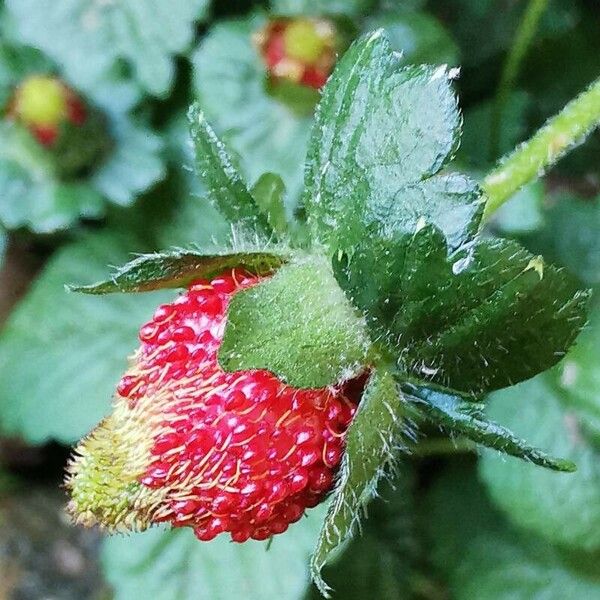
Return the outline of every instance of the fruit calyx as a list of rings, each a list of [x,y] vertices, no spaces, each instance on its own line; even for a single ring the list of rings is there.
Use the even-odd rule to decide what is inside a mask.
[[[270,21],[253,37],[264,63],[271,81],[287,81],[318,90],[325,84],[335,65],[337,45],[336,27],[332,21],[320,18],[300,17],[302,18],[277,18]]]
[[[355,412],[357,391],[351,382],[321,389],[299,389],[286,385],[270,372],[262,370],[223,372],[218,363],[218,352],[224,331],[228,305],[233,295],[261,282],[261,278],[236,268],[210,280],[195,281],[175,302],[159,306],[151,320],[140,328],[141,345],[117,388],[114,413],[81,442],[68,469],[67,485],[72,495],[68,510],[77,522],[87,525],[99,524],[109,529],[142,529],[159,522],[192,527],[199,540],[209,540],[227,531],[233,541],[260,540],[285,531],[290,524],[300,519],[306,509],[317,505],[331,489],[343,454],[345,434]]]

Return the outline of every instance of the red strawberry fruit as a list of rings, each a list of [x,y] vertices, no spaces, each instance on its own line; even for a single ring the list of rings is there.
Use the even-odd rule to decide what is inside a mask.
[[[217,358],[227,317],[228,304],[235,293],[259,283],[261,278],[236,268],[211,280],[196,281],[174,302],[158,307],[153,318],[140,329],[141,345],[117,388],[114,412],[77,447],[67,484],[73,496],[68,509],[79,523],[102,525],[110,529],[142,529],[159,522],[192,527],[199,540],[209,540],[226,531],[234,541],[262,540],[286,530],[290,524],[300,519],[306,509],[317,505],[331,488],[343,451],[345,434],[356,408],[349,385],[318,389],[297,389],[285,384],[270,372],[258,370],[229,373],[221,370]]]

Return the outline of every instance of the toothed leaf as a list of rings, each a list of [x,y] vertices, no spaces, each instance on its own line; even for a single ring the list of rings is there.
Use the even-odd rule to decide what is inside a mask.
[[[225,147],[208,123],[199,105],[195,104],[190,109],[188,115],[192,141],[195,149],[196,167],[197,174],[207,187],[209,199],[232,224],[240,224],[251,230],[268,235],[271,231],[266,218],[259,209],[255,201],[232,162]]]
[[[305,257],[282,267],[271,279],[249,289],[238,292],[230,303],[225,333],[219,353],[219,363],[227,370],[267,369],[293,386],[303,388],[323,387],[355,375],[364,367],[368,343],[363,320],[357,316],[337,284],[326,261],[319,257]]]
[[[59,0],[49,3],[42,0],[11,0],[6,3],[8,12],[13,19],[21,40],[42,50],[63,68],[69,80],[79,87],[90,87],[121,61],[125,61],[132,76],[145,89],[153,95],[165,95],[172,85],[175,74],[174,55],[184,51],[193,38],[196,20],[205,17],[209,0],[172,0],[167,3],[156,0],[146,0],[142,2],[97,2],[93,0]]]
[[[477,394],[507,386],[531,377],[555,364],[565,353],[586,321],[587,292],[579,290],[576,282],[563,271],[544,263],[541,257],[534,257],[515,242],[504,240],[480,240],[474,247],[454,253],[449,257],[443,234],[432,226],[425,226],[412,235],[400,234],[392,239],[371,239],[359,245],[350,257],[340,256],[334,263],[334,273],[354,304],[365,311],[372,327],[387,343],[391,352],[396,354],[399,368],[414,377],[468,393]]]
[[[380,30],[355,42],[340,62],[324,89],[318,108],[309,148],[304,200],[313,236],[333,250],[348,250],[367,237],[404,233],[412,234],[423,219],[442,228],[452,248],[458,247],[476,233],[481,215],[480,192],[474,183],[461,175],[438,175],[457,148],[460,135],[460,115],[445,67],[402,66],[400,55],[394,52]]]
[[[258,180],[252,189],[252,195],[256,203],[260,210],[267,219],[268,223],[273,231],[280,237],[285,236],[288,229],[284,202],[285,194],[285,185],[279,175],[272,173],[264,173]]]
[[[340,470],[336,487],[311,562],[311,573],[315,583],[325,596],[328,592],[328,587],[321,577],[321,571],[332,552],[351,536],[358,525],[362,510],[375,493],[378,481],[394,461],[396,452],[404,446],[413,434],[408,420],[410,412],[409,407],[401,395],[391,374],[384,370],[372,373],[346,438],[346,449]]]
[[[520,439],[507,429],[483,417],[483,405],[468,401],[453,393],[407,384],[403,384],[402,389],[406,396],[417,401],[417,407],[431,422],[442,427],[451,434],[459,434],[477,443],[502,453],[517,457],[543,467],[557,471],[572,472],[576,470],[576,465],[571,461],[552,457],[540,449],[531,446],[525,441]]]
[[[117,270],[110,279],[90,285],[71,285],[69,290],[91,294],[103,294],[115,292],[137,292],[168,288],[183,288],[196,279],[210,278],[229,268],[243,267],[258,274],[266,274],[281,266],[288,259],[285,252],[250,251],[242,252],[180,250],[142,255]]]

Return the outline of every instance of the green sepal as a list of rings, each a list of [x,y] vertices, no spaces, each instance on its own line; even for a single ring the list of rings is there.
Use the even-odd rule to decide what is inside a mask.
[[[316,547],[311,560],[311,576],[322,594],[327,597],[330,589],[321,577],[321,571],[331,554],[352,535],[358,525],[363,510],[370,499],[375,495],[378,482],[394,466],[398,453],[406,449],[415,439],[411,420],[412,408],[402,396],[391,373],[384,369],[377,369],[371,374],[357,411],[347,432],[346,449],[339,472],[338,479]]]
[[[402,383],[401,388],[407,399],[414,402],[420,413],[428,420],[442,427],[452,434],[459,434],[477,443],[502,453],[517,457],[535,464],[555,471],[572,472],[576,471],[576,465],[569,460],[552,457],[540,449],[531,446],[507,429],[487,419],[483,415],[484,405],[470,401],[451,391],[444,391],[407,383]]]
[[[89,294],[104,294],[118,292],[138,292],[169,288],[184,288],[196,279],[209,279],[225,270],[241,266],[259,275],[267,274],[278,268],[288,260],[289,256],[286,250],[258,250],[232,251],[213,249],[206,251],[177,249],[166,252],[141,255],[117,270],[110,279],[89,285],[68,285],[69,291],[81,292]]]
[[[230,371],[256,369],[267,369],[292,386],[302,388],[319,388],[348,379],[358,374],[365,367],[369,343],[364,320],[358,316],[335,281],[329,263],[320,256],[300,256],[280,269],[272,278],[248,289],[238,292],[231,300],[225,332],[219,352],[219,362],[224,369]]]
[[[192,141],[195,149],[196,167],[197,174],[207,187],[209,199],[223,215],[234,225],[240,225],[250,230],[268,236],[271,232],[267,218],[259,209],[252,195],[233,164],[225,147],[206,120],[204,114],[198,104],[194,104],[189,108],[188,116]]]

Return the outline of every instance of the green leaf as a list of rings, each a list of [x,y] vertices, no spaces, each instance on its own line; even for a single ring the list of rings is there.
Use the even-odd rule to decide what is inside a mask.
[[[515,523],[540,535],[553,543],[588,550],[600,550],[600,451],[591,445],[583,433],[580,415],[575,411],[561,406],[559,393],[552,381],[553,373],[547,373],[520,385],[491,395],[488,412],[490,417],[502,422],[537,445],[548,448],[552,453],[567,457],[578,465],[578,471],[573,474],[552,473],[514,460],[499,460],[497,456],[484,454],[481,464],[481,474],[493,499]]]
[[[501,237],[507,237],[525,235],[539,230],[544,224],[544,215],[542,211],[542,206],[545,199],[544,183],[538,180],[525,185],[497,210],[493,214],[490,220],[491,226],[496,230],[501,232]]]
[[[272,0],[271,5],[272,12],[277,15],[288,16],[298,15],[305,16],[343,15],[353,17],[362,16],[369,13],[375,3],[375,0]]]
[[[443,25],[434,17],[425,12],[408,10],[403,3],[402,7],[398,7],[378,14],[371,14],[362,27],[365,32],[371,31],[381,28],[385,30],[392,47],[402,53],[403,64],[447,64],[454,65],[458,64],[458,47]]]
[[[266,234],[271,233],[266,217],[262,214],[253,197],[233,165],[224,145],[218,138],[208,123],[197,103],[190,108],[188,115],[192,140],[195,149],[197,173],[207,188],[210,200],[227,219],[232,224],[239,224],[251,230]]]
[[[336,277],[356,306],[365,311],[372,328],[397,358],[399,369],[410,376],[475,395],[529,378],[555,364],[567,350],[584,324],[588,295],[568,275],[528,253],[515,242],[504,240],[481,240],[472,248],[455,253],[449,259],[442,234],[432,226],[424,226],[412,235],[404,235],[393,241],[370,240],[358,246],[350,258],[343,256],[333,264]]]
[[[462,175],[437,175],[454,153],[459,142],[460,120],[456,99],[449,82],[452,75],[445,67],[403,66],[398,54],[393,52],[382,32],[378,31],[355,42],[339,63],[324,89],[318,108],[309,148],[303,200],[314,236],[331,250],[350,250],[359,242],[374,235],[384,238],[402,233],[412,235],[422,220],[441,227],[452,248],[456,248],[472,237],[477,230],[482,208],[479,190],[475,184]]]
[[[252,42],[252,35],[266,24],[266,18],[260,13],[247,18],[215,24],[203,39],[192,57],[194,69],[194,92],[208,119],[228,146],[239,155],[241,169],[249,182],[255,182],[265,171],[281,175],[287,189],[288,215],[293,212],[303,187],[303,169],[312,118],[308,116],[300,116],[290,110],[284,103],[270,95],[266,88],[265,66]]]
[[[445,472],[434,485],[423,507],[422,520],[427,529],[427,547],[433,549],[431,554],[435,566],[448,580],[450,597],[456,600],[529,600],[536,598],[547,600],[575,600],[600,598],[600,580],[597,569],[597,555],[567,553],[530,533],[515,530],[494,508],[471,470],[453,468]]]
[[[321,571],[331,554],[342,544],[351,537],[358,524],[363,509],[376,492],[377,483],[397,459],[397,455],[413,437],[410,420],[410,408],[402,397],[391,374],[384,370],[376,371],[370,377],[356,414],[348,431],[346,441],[346,449],[331,502],[311,562],[311,573],[315,583],[323,594],[327,595],[329,589],[321,576]]]
[[[129,251],[141,248],[142,242],[130,235],[103,232],[87,236],[59,250],[50,260],[45,269],[8,320],[0,336],[0,378],[3,382],[0,392],[0,421],[4,433],[23,436],[29,443],[42,443],[52,438],[68,444],[86,434],[110,409],[110,399],[120,376],[126,367],[126,358],[136,347],[138,329],[152,314],[157,305],[172,297],[172,292],[141,295],[116,295],[104,298],[64,293],[64,282],[99,277],[104,273],[107,264],[125,260]]]
[[[231,371],[251,369],[267,369],[294,387],[307,388],[323,387],[353,377],[365,367],[369,343],[362,320],[358,317],[333,278],[330,267],[322,257],[305,256],[283,267],[270,279],[236,294],[230,303],[224,337],[219,353],[219,360],[224,369]]]
[[[184,288],[196,279],[209,279],[225,270],[237,267],[244,267],[258,274],[267,274],[282,265],[286,259],[285,253],[273,251],[260,251],[228,252],[224,250],[212,249],[207,251],[193,250],[175,250],[159,253],[142,255],[117,270],[110,279],[90,285],[70,285],[70,290],[90,294],[105,294],[115,292],[135,292],[148,291],[166,288]]]
[[[517,457],[539,466],[558,471],[572,472],[576,470],[576,465],[568,460],[554,458],[537,448],[532,447],[525,441],[520,439],[507,429],[485,418],[482,414],[484,405],[466,400],[450,392],[427,388],[406,383],[400,386],[407,398],[417,402],[417,406],[427,419],[444,428],[451,434],[459,434],[483,446],[494,449],[501,453]]]
[[[194,22],[205,15],[208,0],[173,0],[166,4],[157,0],[128,3],[99,3],[94,0],[58,0],[50,4],[42,0],[9,0],[6,4],[10,14],[14,19],[20,37],[24,42],[40,49],[62,66],[70,81],[79,87],[86,88],[102,77],[119,61],[124,60],[133,68],[133,76],[151,94],[161,96],[166,94],[173,83],[175,72],[174,56],[187,48],[194,36]]]
[[[249,541],[242,544],[233,544],[223,536],[209,543],[198,542],[188,528],[166,531],[157,529],[126,537],[112,536],[105,541],[102,555],[105,575],[115,591],[115,600],[129,600],[134,597],[153,598],[157,600],[230,600],[237,597],[246,600],[301,600],[308,586],[307,560],[323,514],[323,508],[316,508],[309,513],[308,517],[293,525],[285,534],[274,537],[269,552],[264,543]]]
[[[266,216],[270,227],[279,237],[284,237],[288,231],[288,226],[285,209],[285,185],[280,176],[273,173],[264,173],[258,180],[251,190],[252,195],[261,212]]]

